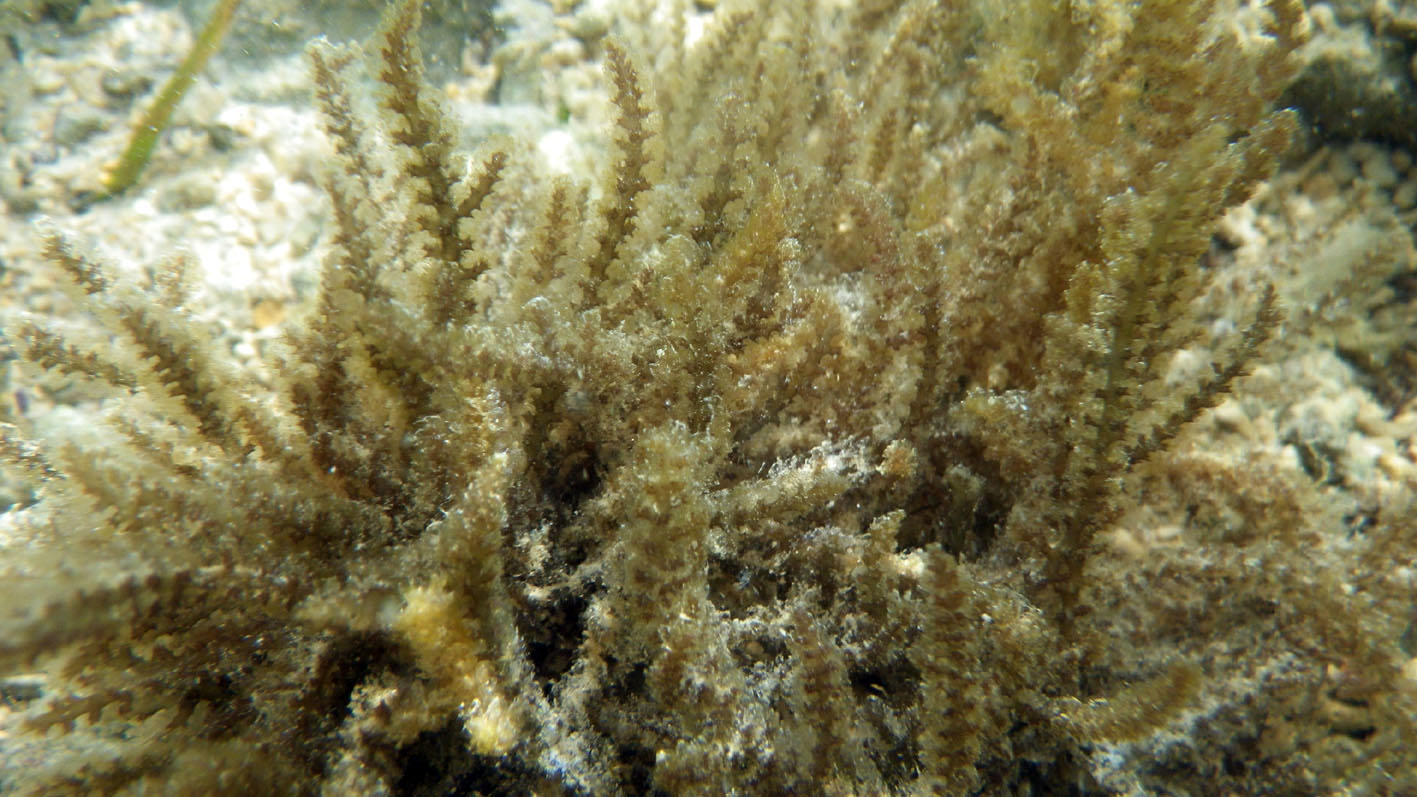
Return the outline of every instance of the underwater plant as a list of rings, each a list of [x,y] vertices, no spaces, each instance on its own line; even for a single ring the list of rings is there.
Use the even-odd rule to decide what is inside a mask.
[[[1298,0],[1253,7],[1253,29],[1235,31],[1222,1],[1130,3],[722,3],[691,47],[680,5],[669,27],[631,16],[602,49],[615,120],[598,176],[547,175],[519,142],[495,139],[469,154],[421,70],[418,0],[398,0],[371,47],[377,118],[357,113],[361,49],[316,42],[309,53],[328,140],[329,252],[307,317],[291,326],[266,383],[232,366],[195,321],[181,257],[145,286],[118,277],[55,231],[45,251],[103,337],[29,314],[8,327],[26,361],[111,387],[100,429],[68,440],[34,441],[11,425],[0,436],[6,463],[39,484],[40,501],[13,513],[4,552],[0,669],[43,672],[46,693],[14,721],[42,760],[0,774],[0,787],[22,793],[861,793],[984,793],[1141,788],[1302,791],[1412,777],[1413,691],[1391,686],[1405,659],[1393,628],[1405,591],[1376,576],[1318,589],[1411,553],[1412,511],[1390,513],[1339,563],[1307,563],[1305,534],[1276,524],[1319,516],[1286,472],[1168,456],[1185,430],[1239,383],[1283,321],[1274,289],[1255,283],[1231,334],[1215,334],[1204,259],[1216,221],[1271,175],[1297,124],[1292,112],[1273,110],[1307,30]],[[1235,499],[1249,534],[1120,554],[1103,537],[1139,505]],[[1341,665],[1349,700],[1375,712],[1352,746],[1319,755],[1313,730],[1332,720],[1313,699]],[[1175,361],[1200,349],[1209,366],[1176,375]]]
[[[179,102],[201,72],[207,62],[219,47],[240,5],[240,0],[220,0],[188,53],[134,126],[128,145],[104,178],[103,184],[106,197],[122,193],[136,183]]]

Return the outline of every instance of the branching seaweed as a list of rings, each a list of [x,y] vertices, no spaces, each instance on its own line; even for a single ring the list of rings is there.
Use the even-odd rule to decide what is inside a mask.
[[[1395,642],[1321,619],[1364,610],[1341,589],[1312,590],[1336,571],[1295,567],[1299,537],[1177,550],[1122,563],[1101,542],[1127,509],[1142,465],[1167,464],[1178,489],[1230,480],[1254,507],[1264,479],[1226,479],[1169,455],[1180,433],[1238,384],[1283,319],[1273,289],[1259,283],[1234,335],[1213,337],[1204,319],[1205,253],[1215,221],[1270,174],[1296,123],[1272,109],[1306,34],[1298,0],[1272,0],[1247,38],[1220,23],[1225,4],[1203,0],[1154,4],[869,2],[836,21],[816,2],[724,3],[693,48],[638,30],[648,52],[603,45],[613,118],[602,176],[545,176],[504,141],[460,153],[451,119],[420,75],[418,0],[397,1],[370,50],[380,100],[374,121],[354,112],[360,50],[315,42],[310,51],[318,105],[330,141],[328,255],[308,316],[291,327],[267,387],[230,366],[192,320],[177,272],[147,291],[118,277],[53,232],[45,255],[110,339],[97,346],[48,318],[23,316],[8,328],[26,361],[111,388],[99,434],[34,443],[17,427],[0,428],[0,458],[41,487],[41,502],[12,516],[17,543],[5,549],[0,668],[44,673],[46,696],[19,718],[22,740],[46,747],[40,766],[0,774],[0,788],[21,793],[673,793],[988,793],[1112,789],[1090,777],[1164,729],[1209,722],[1183,750],[1200,789],[1308,791],[1413,765],[1411,692],[1350,690],[1343,699],[1389,703],[1359,762],[1317,781],[1305,748],[1280,743],[1235,705],[1264,704],[1297,728],[1331,667],[1391,677],[1403,660]],[[1166,366],[1199,346],[1214,353],[1212,369],[1178,386]],[[1259,738],[1263,756],[1217,773],[1218,748]],[[1370,555],[1390,556],[1411,513],[1383,518]],[[1391,606],[1387,581],[1362,579],[1363,606]],[[1299,491],[1262,494],[1303,516]]]

